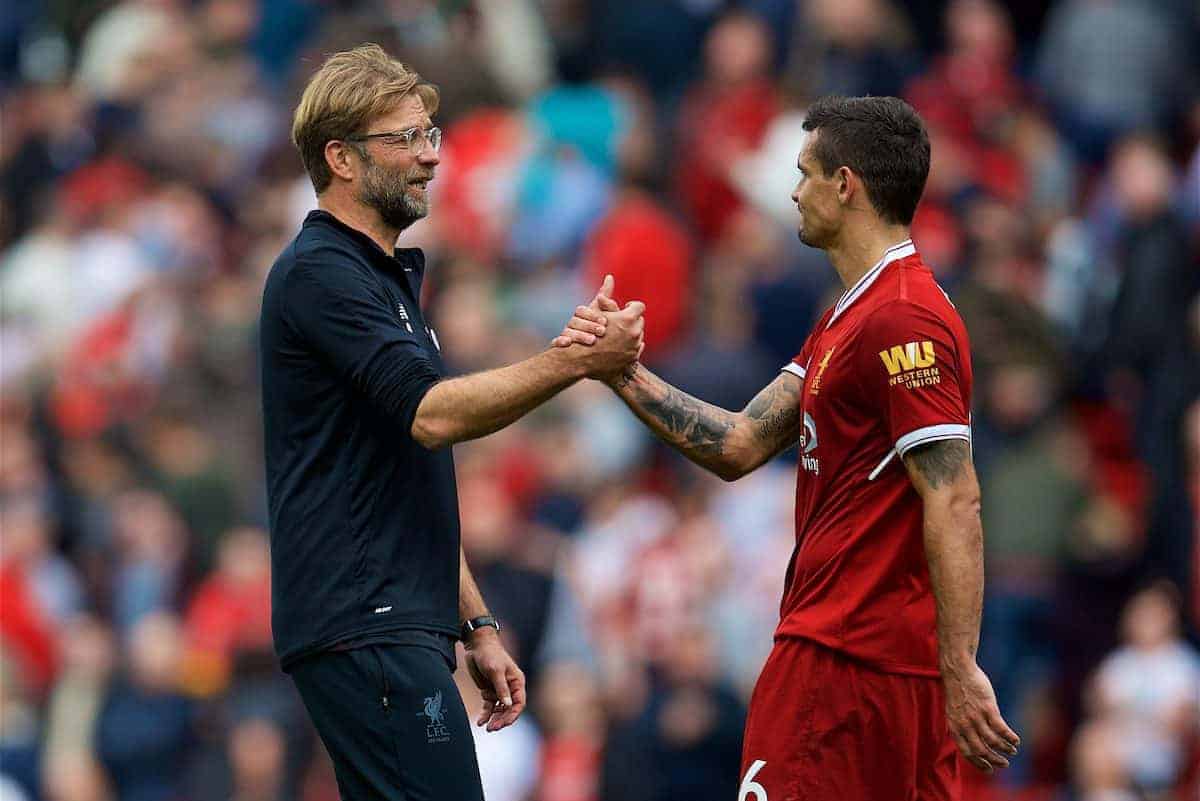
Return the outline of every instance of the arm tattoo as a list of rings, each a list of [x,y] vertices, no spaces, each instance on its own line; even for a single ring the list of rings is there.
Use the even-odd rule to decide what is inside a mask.
[[[614,388],[618,390],[622,389],[629,385],[637,375],[638,368],[640,363],[635,361],[624,370],[616,383]]]
[[[729,433],[735,427],[730,413],[715,409],[668,385],[664,398],[645,398],[642,402],[642,407],[646,413],[658,420],[670,435],[702,456],[719,455]]]
[[[970,446],[965,440],[957,439],[935,441],[915,448],[906,455],[920,472],[931,488],[936,489],[942,485],[952,483],[970,462]]]
[[[800,415],[799,395],[801,387],[796,381],[776,380],[761,391],[747,406],[745,410],[746,416],[753,420],[756,439],[773,444],[779,447],[788,442],[788,438],[797,431]]]

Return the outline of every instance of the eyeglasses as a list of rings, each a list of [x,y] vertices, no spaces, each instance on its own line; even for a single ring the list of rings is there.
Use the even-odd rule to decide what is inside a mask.
[[[365,141],[378,138],[383,140],[387,146],[407,149],[415,156],[419,156],[424,150],[427,144],[431,147],[434,153],[439,152],[442,138],[442,130],[436,126],[426,129],[415,127],[402,131],[357,135],[346,137],[347,141]]]

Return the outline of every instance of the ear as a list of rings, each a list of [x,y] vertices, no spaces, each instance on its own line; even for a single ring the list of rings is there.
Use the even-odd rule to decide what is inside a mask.
[[[858,187],[859,179],[847,166],[840,166],[834,175],[834,179],[839,199],[843,205],[848,205],[851,201]]]
[[[328,168],[335,177],[347,181],[352,181],[357,173],[356,155],[350,145],[340,140],[331,140],[325,143],[324,155]]]

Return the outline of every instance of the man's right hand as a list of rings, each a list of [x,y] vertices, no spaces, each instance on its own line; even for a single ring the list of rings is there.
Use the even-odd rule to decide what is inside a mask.
[[[608,319],[605,312],[616,312],[620,310],[619,304],[612,297],[614,286],[613,276],[609,273],[604,279],[600,288],[589,304],[577,306],[573,317],[568,321],[561,334],[552,341],[554,347],[568,347],[573,343],[589,346],[594,345],[599,338],[603,337],[606,330]]]
[[[579,306],[563,331],[552,343],[555,347],[574,348],[583,364],[586,375],[601,380],[609,380],[618,375],[639,358],[644,348],[644,304],[639,301],[630,301],[622,310],[612,298],[613,278],[608,274],[597,294],[587,306]]]

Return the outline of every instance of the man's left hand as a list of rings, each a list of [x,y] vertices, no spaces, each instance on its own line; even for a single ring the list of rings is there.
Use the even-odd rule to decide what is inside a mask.
[[[990,680],[974,661],[970,660],[958,666],[943,664],[942,671],[945,690],[945,709],[950,731],[962,755],[980,770],[990,774],[996,769],[1008,767],[1010,758],[1016,755],[1021,739],[1007,724],[1001,716]]]
[[[477,727],[487,724],[487,732],[497,731],[514,723],[523,711],[526,703],[525,676],[505,649],[494,629],[482,628],[472,633],[466,644],[466,662],[471,677],[480,690],[483,701],[483,708],[476,722]]]

